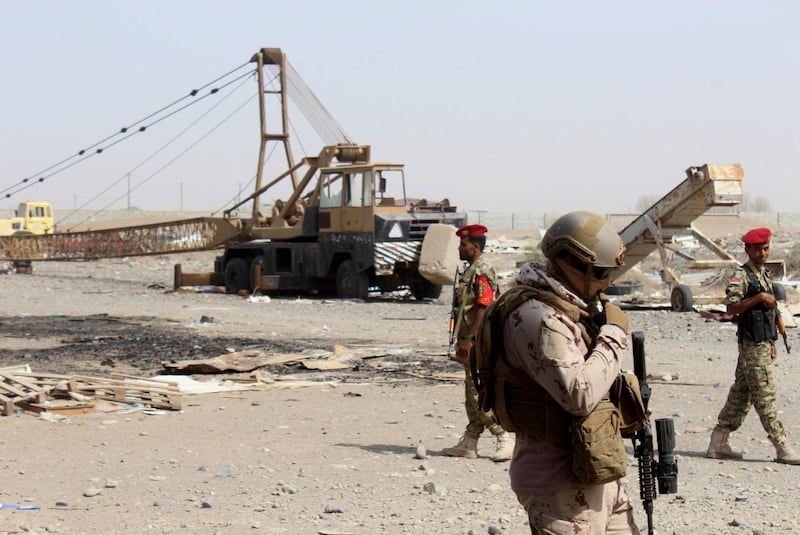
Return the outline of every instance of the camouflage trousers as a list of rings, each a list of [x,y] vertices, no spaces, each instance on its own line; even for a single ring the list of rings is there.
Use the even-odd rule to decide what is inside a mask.
[[[549,494],[533,494],[517,493],[518,499],[528,514],[532,535],[593,535],[597,534],[618,535],[639,535],[640,531],[635,523],[632,506],[624,489],[618,480],[602,485],[565,489]]]
[[[776,401],[777,393],[773,373],[770,342],[757,343],[744,339],[739,345],[739,354],[734,383],[730,388],[726,402],[718,417],[718,426],[733,431],[737,430],[743,423],[751,407],[754,407],[764,429],[772,440],[778,441],[785,437],[784,425],[778,420]]]
[[[505,432],[503,428],[496,422],[491,412],[484,412],[479,409],[478,400],[478,394],[474,384],[469,362],[462,363],[465,371],[465,407],[468,419],[467,434],[473,437],[479,437],[486,428],[494,435],[499,435]]]

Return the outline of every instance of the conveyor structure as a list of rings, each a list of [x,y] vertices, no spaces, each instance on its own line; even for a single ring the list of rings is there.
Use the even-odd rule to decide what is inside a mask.
[[[674,311],[691,311],[694,302],[699,302],[703,298],[693,298],[691,289],[683,283],[670,265],[670,257],[667,250],[674,236],[692,235],[720,259],[716,261],[693,261],[695,268],[717,267],[737,264],[736,258],[717,245],[694,226],[693,222],[713,207],[738,205],[742,199],[742,181],[744,174],[741,164],[706,164],[686,169],[686,179],[646,210],[619,233],[626,247],[625,264],[615,278],[619,281],[627,271],[654,252],[658,251],[663,268],[661,272],[662,280],[671,287],[670,303]]]

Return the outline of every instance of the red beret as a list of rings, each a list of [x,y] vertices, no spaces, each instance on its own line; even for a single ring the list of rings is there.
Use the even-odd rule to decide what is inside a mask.
[[[478,224],[474,224],[461,227],[456,232],[457,237],[481,236],[485,235],[488,231],[487,227],[483,225]]]
[[[770,241],[771,236],[771,232],[769,228],[757,228],[749,231],[742,237],[742,241],[746,244],[755,244],[766,243]]]

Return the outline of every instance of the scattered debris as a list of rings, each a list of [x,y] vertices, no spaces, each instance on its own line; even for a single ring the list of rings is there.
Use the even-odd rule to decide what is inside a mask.
[[[117,375],[110,378],[104,378],[23,372],[9,373],[0,371],[0,399],[3,415],[8,416],[20,410],[27,410],[38,414],[47,413],[55,415],[81,414],[94,411],[93,399],[105,400],[130,405],[145,405],[150,407],[174,410],[180,410],[182,406],[182,396],[175,383],[164,383],[136,377]]]
[[[189,374],[199,373],[241,372],[250,371],[267,365],[273,362],[274,355],[268,355],[261,351],[255,350],[246,350],[222,355],[207,359],[166,362],[162,362],[163,368],[171,373],[182,373]]]

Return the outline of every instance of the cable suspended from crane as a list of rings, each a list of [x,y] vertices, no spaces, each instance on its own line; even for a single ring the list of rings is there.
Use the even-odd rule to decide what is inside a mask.
[[[181,132],[81,206],[61,219],[62,223],[120,183],[168,147],[239,89],[257,70],[252,68],[241,74],[242,69],[251,64],[252,60],[191,91],[182,97],[109,135],[72,155],[24,179],[0,192],[8,198],[71,168],[89,158],[96,156],[136,135],[145,131],[211,96],[219,93],[233,84],[240,83],[218,103],[204,113]],[[351,138],[329,112],[292,66],[285,62],[286,93],[321,139],[328,145],[353,144]],[[134,190],[139,188],[172,165],[177,159],[191,150],[245,106],[245,102],[219,124],[171,160],[135,186]],[[287,120],[294,137],[304,148],[293,124]],[[273,144],[265,157],[268,161],[277,147]],[[265,85],[272,85],[280,77],[279,72]],[[120,196],[99,211],[103,211],[124,196]],[[277,64],[266,63],[265,68],[281,67]],[[280,90],[270,92],[281,94]],[[285,139],[288,143],[288,131]]]
[[[286,64],[288,92],[289,96],[320,137],[327,145],[346,144],[353,144],[352,139],[321,102],[287,60]]]
[[[104,189],[62,218],[56,223],[59,225],[68,220],[75,214],[84,209],[91,203],[106,193],[165,150],[236,93],[244,85],[244,79],[240,84],[213,106],[207,110],[175,136]],[[115,198],[105,206],[88,215],[81,221],[73,222],[79,224],[88,220],[107,209],[133,191],[138,189],[168,168],[180,158],[196,147],[220,127],[247,106],[257,95],[252,93],[230,113],[199,138],[165,164],[145,178],[124,194]]]
[[[250,63],[245,63],[205,84],[198,89],[193,89],[186,95],[134,122],[127,126],[123,126],[120,130],[57,162],[34,174],[22,179],[16,183],[0,191],[6,199],[72,167],[91,157],[101,154],[106,150],[128,139],[137,134],[141,133],[181,111],[200,102],[239,81],[252,75],[255,71],[251,68],[246,72],[216,87],[212,87],[204,94],[196,98],[201,92],[219,82],[226,79],[243,68],[248,67]],[[182,103],[187,99],[194,99],[187,103]],[[152,119],[148,124],[143,124]]]

